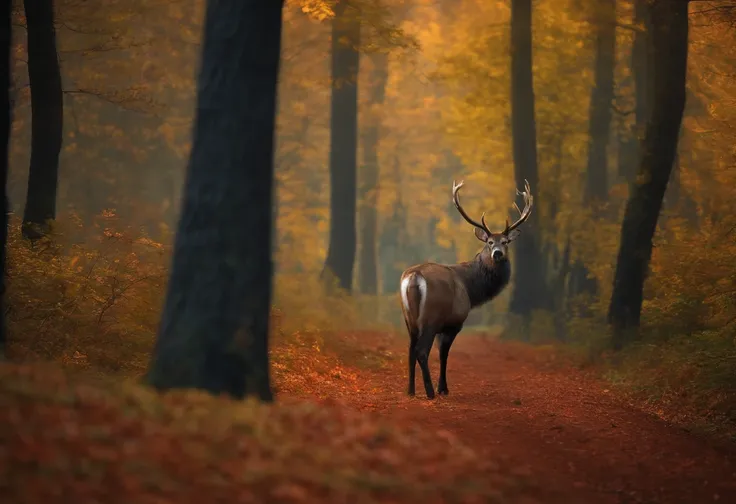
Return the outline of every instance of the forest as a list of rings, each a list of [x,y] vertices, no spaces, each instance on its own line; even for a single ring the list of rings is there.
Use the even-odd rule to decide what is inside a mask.
[[[663,503],[736,502],[736,148],[736,0],[150,0],[17,0],[4,3],[2,14],[2,192],[6,213],[0,260],[0,501],[16,503],[212,502]],[[441,275],[437,266],[495,259],[499,246],[509,258],[511,280],[488,303],[473,302],[472,279]],[[414,397],[416,324],[432,319],[427,358],[419,347],[420,390]],[[458,292],[441,299],[432,289],[446,280]]]

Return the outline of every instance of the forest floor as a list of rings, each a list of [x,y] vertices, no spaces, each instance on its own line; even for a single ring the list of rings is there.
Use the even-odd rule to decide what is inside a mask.
[[[639,403],[609,389],[607,384],[550,353],[540,352],[528,346],[491,340],[475,335],[461,335],[453,346],[448,363],[449,395],[429,402],[425,397],[420,373],[417,367],[417,396],[411,399],[405,394],[407,374],[396,358],[381,369],[364,369],[351,376],[348,385],[341,379],[328,379],[301,390],[286,392],[296,396],[317,394],[361,411],[377,412],[400,424],[414,425],[430,431],[450,432],[485,458],[490,458],[528,477],[536,489],[532,494],[544,503],[667,503],[736,502],[736,444],[708,439],[664,420]],[[373,347],[366,355],[387,352],[403,353],[404,349],[380,334],[357,333],[351,337]],[[432,378],[435,384],[438,377],[438,353],[436,344],[431,355]]]
[[[464,333],[454,344],[448,366],[449,396],[427,401],[419,380],[415,399],[406,396],[405,339],[387,333],[363,331],[328,335],[292,335],[274,344],[272,362],[277,401],[274,405],[232,401],[195,392],[177,392],[161,396],[133,381],[101,375],[91,366],[78,373],[54,364],[0,363],[0,501],[20,504],[81,503],[318,502],[570,504],[736,502],[736,452],[735,445],[699,437],[658,417],[553,352]],[[436,385],[438,366],[436,347],[432,354],[433,379]]]

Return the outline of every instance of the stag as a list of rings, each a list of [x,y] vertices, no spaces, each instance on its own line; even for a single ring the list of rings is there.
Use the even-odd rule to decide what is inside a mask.
[[[511,268],[508,256],[508,245],[520,235],[519,226],[529,218],[532,209],[533,199],[528,181],[525,181],[525,192],[516,191],[517,195],[522,194],[524,201],[524,210],[513,204],[521,216],[511,225],[507,218],[504,230],[498,233],[491,232],[485,221],[485,212],[481,217],[480,223],[470,218],[459,202],[458,193],[464,182],[457,184],[453,181],[453,202],[460,215],[474,227],[475,237],[485,244],[472,261],[449,265],[425,263],[406,268],[401,277],[400,288],[403,315],[410,338],[409,351],[409,374],[408,395],[415,396],[415,370],[417,361],[419,362],[427,398],[433,399],[435,394],[428,364],[428,358],[436,336],[439,336],[440,372],[437,393],[444,395],[449,393],[446,377],[447,361],[450,349],[457,335],[461,330],[470,310],[490,301],[500,293],[510,280]]]

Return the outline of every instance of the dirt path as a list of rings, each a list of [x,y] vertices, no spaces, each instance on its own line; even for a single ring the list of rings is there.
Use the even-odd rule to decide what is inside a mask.
[[[448,365],[449,396],[430,402],[425,399],[418,371],[416,399],[405,397],[406,373],[368,373],[365,390],[371,392],[349,400],[355,408],[389,414],[397,420],[425,424],[429,429],[450,431],[474,448],[502,462],[518,467],[540,486],[540,501],[548,503],[683,503],[692,504],[710,502],[736,503],[736,451],[729,447],[718,447],[625,404],[606,390],[604,385],[574,370],[553,369],[536,361],[519,348],[467,335],[459,338],[452,350]],[[435,384],[438,376],[437,349],[432,353],[432,371]]]

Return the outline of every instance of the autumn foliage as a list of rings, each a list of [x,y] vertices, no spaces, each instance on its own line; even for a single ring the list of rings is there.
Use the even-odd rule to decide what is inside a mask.
[[[399,428],[340,406],[283,400],[271,407],[188,393],[160,397],[134,383],[147,369],[164,299],[172,235],[190,142],[195,73],[204,2],[113,2],[102,11],[87,2],[64,0],[57,5],[66,115],[56,222],[49,237],[32,243],[21,238],[20,225],[30,144],[30,105],[22,30],[15,31],[10,193],[14,213],[9,234],[7,284],[8,364],[0,367],[0,442],[8,455],[0,460],[0,486],[16,502],[69,502],[81,499],[194,502],[258,498],[279,501],[388,502],[406,501],[487,502],[516,492],[514,479],[449,436]],[[378,225],[375,247],[378,254],[378,296],[336,295],[320,279],[329,237],[329,45],[331,1],[288,0],[285,6],[275,173],[277,189],[274,296],[271,335],[271,366],[277,397],[325,398],[354,394],[364,368],[395,373],[395,387],[404,387],[403,329],[396,292],[401,269],[421,261],[455,262],[472,258],[479,245],[451,205],[452,180],[465,180],[464,206],[498,228],[510,213],[515,189],[509,117],[509,0],[483,0],[358,2],[369,26],[362,54],[387,56],[387,77],[382,105],[367,98],[374,59],[362,58],[359,80],[359,121],[378,121],[378,184],[359,196],[374,202]],[[675,168],[658,224],[644,298],[641,329],[623,352],[612,354],[606,318],[624,206],[629,194],[631,143],[638,139],[631,54],[637,29],[632,2],[617,1],[615,89],[606,199],[596,208],[583,202],[589,135],[589,95],[593,82],[595,1],[541,0],[534,2],[534,79],[540,174],[534,211],[546,264],[543,282],[552,293],[551,308],[533,312],[525,335],[507,313],[514,284],[490,305],[472,313],[467,325],[573,354],[622,392],[647,401],[654,411],[682,411],[686,423],[698,418],[732,433],[736,424],[736,268],[736,239],[734,106],[736,51],[732,21],[715,18],[692,1],[687,104]],[[360,332],[378,328],[386,341]],[[47,472],[31,470],[38,461],[48,462]],[[56,367],[29,365],[40,360],[56,362]],[[359,186],[365,174],[359,162]]]

